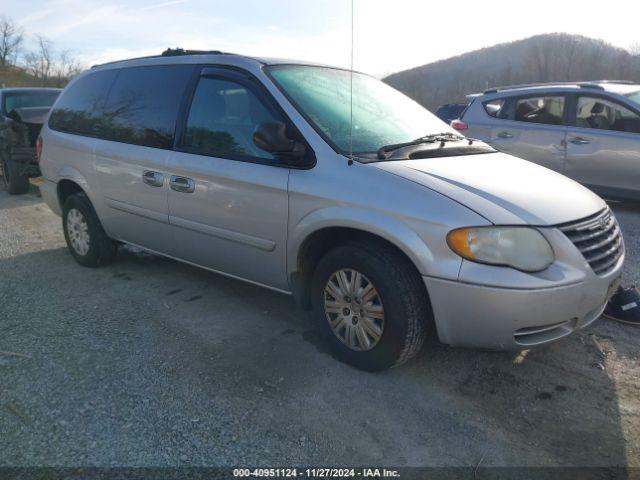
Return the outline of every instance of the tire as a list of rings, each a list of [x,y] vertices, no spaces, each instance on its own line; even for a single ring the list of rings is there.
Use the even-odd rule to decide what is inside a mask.
[[[117,252],[117,243],[107,236],[89,199],[84,193],[78,193],[68,197],[63,206],[62,220],[65,239],[68,247],[75,260],[80,264],[87,267],[99,267],[109,264],[115,259]]]
[[[19,165],[3,157],[2,160],[3,180],[9,194],[13,195],[24,194],[28,192],[29,188],[29,182],[28,177],[18,174]]]
[[[352,243],[337,247],[329,251],[319,262],[314,273],[311,292],[314,312],[333,351],[339,359],[362,370],[371,371],[381,371],[404,363],[418,352],[424,343],[427,325],[432,319],[431,307],[421,277],[410,262],[401,254],[389,246],[372,243]],[[349,318],[343,307],[346,301],[340,306],[335,302],[336,290],[329,286],[330,294],[325,289],[331,280],[336,287],[337,274],[341,271],[345,272],[347,284],[352,281],[360,283],[361,287],[350,291],[369,292],[360,298],[354,293],[355,299],[349,297],[352,308],[348,307],[352,326],[361,325],[361,331],[353,334],[358,347],[347,345],[347,329],[355,330],[346,326],[336,334],[330,323],[340,324],[340,317]],[[370,332],[374,329],[378,339],[368,333],[362,340],[362,329]],[[377,294],[377,299],[368,286],[370,282]],[[342,315],[334,313],[337,309],[342,311]],[[359,278],[353,272],[360,273]],[[372,321],[376,328],[372,329]],[[362,308],[358,313],[355,309]]]

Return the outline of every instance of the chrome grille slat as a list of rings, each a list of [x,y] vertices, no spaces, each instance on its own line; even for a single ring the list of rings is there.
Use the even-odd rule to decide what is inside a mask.
[[[621,242],[621,238],[619,236],[616,241],[615,245],[600,253],[596,253],[595,255],[591,255],[591,251],[587,256],[584,251],[582,252],[588,262],[593,263],[591,262],[596,262],[603,259],[607,257],[616,251],[620,246]]]
[[[620,238],[619,233],[619,229],[616,227],[611,235],[604,238],[604,240],[600,240],[596,243],[591,244],[587,246],[581,247],[581,250],[583,254],[593,250],[595,250],[604,246],[615,240],[616,238]],[[574,241],[575,244],[579,242]],[[598,236],[594,238],[598,238]]]
[[[578,243],[590,240],[599,236],[603,235],[607,233],[616,226],[616,221],[612,218],[610,218],[607,225],[606,229],[602,231],[598,231],[593,233],[576,236],[569,236],[573,243]],[[565,234],[570,233],[565,231]]]
[[[577,221],[563,224],[557,226],[581,253],[594,272],[599,275],[605,275],[613,268],[624,253],[624,246],[621,232],[616,220],[610,209],[607,208],[598,213]]]

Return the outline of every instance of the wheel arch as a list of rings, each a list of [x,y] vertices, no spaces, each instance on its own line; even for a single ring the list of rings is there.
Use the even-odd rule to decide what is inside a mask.
[[[418,234],[403,223],[395,219],[369,212],[347,212],[342,209],[335,209],[336,211],[317,211],[312,214],[315,221],[308,217],[298,224],[290,236],[288,259],[289,275],[292,291],[297,302],[305,309],[310,309],[310,286],[315,267],[324,254],[336,246],[352,241],[368,242],[389,247],[397,251],[419,275],[425,274],[425,265],[433,260],[433,254]],[[341,212],[341,216],[336,215],[337,211]]]
[[[92,195],[88,183],[81,173],[75,169],[70,167],[63,167],[58,173],[58,181],[56,187],[57,198],[61,209],[62,208],[66,199],[71,195],[78,193],[83,193],[91,199]]]

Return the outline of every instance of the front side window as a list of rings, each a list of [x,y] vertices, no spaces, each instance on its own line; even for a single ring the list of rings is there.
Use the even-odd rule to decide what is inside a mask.
[[[594,97],[581,96],[578,100],[576,112],[576,126],[583,128],[591,128],[595,129],[634,133],[640,133],[640,117],[632,111],[618,104],[602,98]]]
[[[190,65],[133,67],[120,70],[109,94],[103,110],[100,136],[105,139],[125,143],[165,149],[171,148],[180,104],[193,69]]]
[[[257,126],[264,121],[283,121],[275,116],[250,89],[230,79],[203,77],[199,81],[191,105],[183,138],[182,145],[191,151],[207,155],[233,159],[249,157],[267,160],[274,160],[274,156],[270,153],[260,149],[253,143],[253,134]]]
[[[438,118],[421,106],[401,93],[380,81],[366,75],[332,68],[301,65],[282,65],[269,68],[269,72],[276,84],[315,128],[334,148],[342,153],[347,153],[352,149],[355,154],[375,152],[385,145],[407,142],[429,134],[454,131],[442,123]]]
[[[531,97],[518,99],[516,103],[515,116],[516,121],[542,124],[557,125],[562,124],[564,110],[565,100],[563,96],[544,96],[540,97]]]
[[[77,79],[64,90],[56,104],[50,116],[49,125],[54,130],[88,136],[97,136],[102,116],[102,111],[109,90],[117,74],[117,70],[106,70],[88,74]]]

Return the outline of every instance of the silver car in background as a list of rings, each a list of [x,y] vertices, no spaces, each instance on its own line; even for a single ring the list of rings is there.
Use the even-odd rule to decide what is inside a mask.
[[[452,126],[468,137],[479,139],[504,152],[539,164],[561,173],[585,185],[606,198],[640,200],[640,85],[622,81],[597,81],[587,83],[526,85],[490,89],[479,95],[471,95],[472,103],[458,120],[452,121]]]
[[[115,259],[118,244],[124,243],[294,296],[302,307],[312,309],[329,343],[341,359],[365,370],[380,370],[402,363],[419,351],[429,327],[448,345],[517,350],[549,343],[589,324],[599,317],[621,273],[624,256],[623,240],[615,218],[602,199],[566,177],[462,137],[412,100],[372,77],[336,68],[210,52],[169,51],[159,56],[97,66],[77,78],[61,93],[41,134],[42,195],[52,210],[62,216],[62,226],[71,254],[79,264],[95,268]]]

